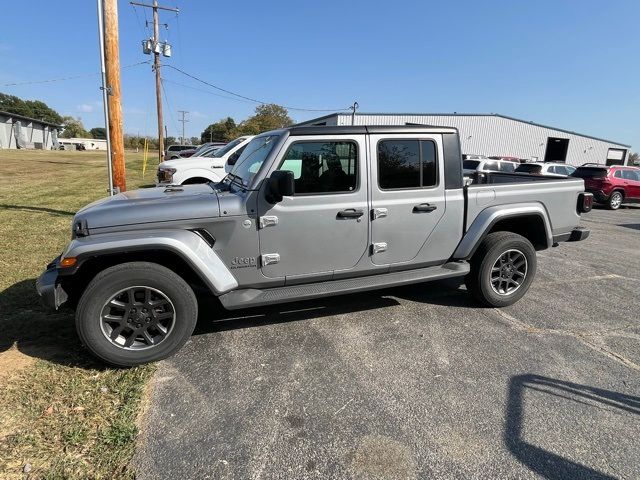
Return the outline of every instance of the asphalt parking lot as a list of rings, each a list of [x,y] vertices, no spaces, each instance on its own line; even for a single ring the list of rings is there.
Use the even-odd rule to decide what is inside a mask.
[[[139,478],[554,478],[640,478],[640,229],[640,208],[630,207],[613,212],[598,208],[583,217],[583,224],[593,231],[589,240],[540,252],[537,277],[529,293],[517,304],[503,310],[479,308],[457,282],[441,282],[237,313],[225,312],[211,308],[204,313],[194,337],[177,356],[160,364],[144,425],[141,446],[135,460]]]

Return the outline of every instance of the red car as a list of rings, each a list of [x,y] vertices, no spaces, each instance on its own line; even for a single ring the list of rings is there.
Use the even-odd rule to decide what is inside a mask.
[[[570,176],[583,178],[586,191],[593,193],[595,202],[606,204],[610,209],[614,210],[619,208],[623,202],[627,203],[640,202],[640,168],[624,166],[581,166]]]

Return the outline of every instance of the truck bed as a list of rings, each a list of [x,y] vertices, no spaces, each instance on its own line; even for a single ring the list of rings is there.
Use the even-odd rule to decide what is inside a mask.
[[[493,206],[504,205],[530,204],[534,203],[542,206],[546,212],[550,221],[552,233],[555,237],[568,233],[579,224],[580,216],[577,210],[578,195],[584,191],[584,183],[582,179],[576,178],[548,177],[514,173],[490,173],[481,175],[479,180],[484,183],[476,183],[465,187],[465,231],[473,222],[481,211]]]

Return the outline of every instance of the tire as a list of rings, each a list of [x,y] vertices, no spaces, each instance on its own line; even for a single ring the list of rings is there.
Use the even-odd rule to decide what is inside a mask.
[[[191,288],[181,277],[171,270],[157,264],[148,262],[131,262],[117,265],[103,270],[91,281],[81,297],[76,312],[76,329],[83,344],[100,360],[119,367],[130,367],[160,360],[171,356],[187,342],[195,327],[197,319],[197,299]]]
[[[612,193],[607,203],[607,207],[612,210],[616,210],[619,209],[624,199],[624,196],[622,192],[618,190],[617,190],[613,192]]]
[[[520,235],[509,232],[492,232],[484,238],[470,261],[471,265],[470,273],[465,277],[465,283],[469,292],[484,305],[492,307],[502,307],[514,304],[527,292],[535,276],[537,265],[536,253],[532,244],[525,238]],[[521,259],[524,259],[524,270],[522,266]],[[492,269],[501,268],[497,272]],[[509,256],[511,261],[505,261]]]

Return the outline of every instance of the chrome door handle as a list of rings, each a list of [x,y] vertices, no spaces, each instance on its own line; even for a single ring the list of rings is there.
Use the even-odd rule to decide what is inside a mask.
[[[364,211],[363,210],[351,209],[347,209],[345,210],[339,211],[337,215],[338,218],[358,218],[364,215]]]
[[[429,203],[422,203],[424,204],[420,204],[413,207],[413,211],[414,213],[423,212],[431,212],[437,209],[437,206],[428,204]]]

